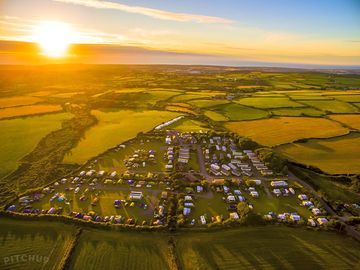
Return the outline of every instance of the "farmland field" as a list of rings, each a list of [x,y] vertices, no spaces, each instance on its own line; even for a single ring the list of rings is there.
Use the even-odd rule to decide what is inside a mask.
[[[258,267],[262,269],[317,269],[321,268],[348,269],[354,269],[359,266],[360,255],[358,251],[360,247],[359,243],[349,238],[329,232],[323,232],[307,231],[303,229],[295,229],[291,228],[266,226],[258,228],[244,228],[233,230],[217,232],[197,233],[184,233],[178,236],[176,246],[178,255],[182,269],[253,269]]]
[[[41,99],[37,97],[27,96],[13,96],[15,97],[4,98],[0,98],[0,108],[4,108],[18,106],[30,105],[38,102],[42,101]]]
[[[228,121],[228,118],[226,117],[222,114],[214,111],[208,110],[204,112],[204,115],[210,118],[211,120],[216,121]]]
[[[179,116],[179,113],[171,112],[150,110],[146,111],[137,111],[123,110],[103,112],[96,110],[92,112],[100,122],[85,133],[84,137],[72,151],[64,159],[64,163],[82,163],[106,150],[134,137],[140,132],[149,131],[157,125]]]
[[[24,221],[14,220],[6,218],[2,218],[0,224],[0,239],[1,243],[0,248],[1,255],[0,266],[1,269],[56,269],[61,263],[68,253],[68,249],[72,242],[76,231],[75,227],[70,225],[65,225],[60,223],[41,221]],[[17,256],[26,256],[26,260],[20,260],[18,263],[14,257],[12,262],[5,263],[10,256]],[[34,256],[34,260],[30,260],[30,256]],[[49,261],[45,263],[47,259]]]
[[[0,133],[0,139],[2,143],[0,145],[0,177],[4,176],[17,168],[19,160],[28,153],[32,151],[40,140],[43,137],[50,132],[61,128],[62,120],[69,119],[73,116],[68,113],[61,113],[57,114],[53,114],[6,120],[0,120],[0,130],[5,131]]]
[[[340,101],[334,100],[307,100],[301,102],[304,103],[310,106],[314,107],[318,109],[326,112],[339,113],[354,113],[358,112],[358,109],[352,105],[348,103]]]
[[[146,233],[136,233],[108,232],[92,230],[82,232],[80,240],[71,259],[70,269],[153,269],[169,269],[169,265],[167,261],[168,250],[167,243],[167,238],[158,234]]]
[[[356,130],[360,130],[360,114],[348,114],[344,115],[331,115],[330,118],[337,121],[342,123],[351,128],[358,129]]]
[[[296,102],[292,101],[286,97],[252,97],[248,98],[245,98],[234,101],[236,102],[243,105],[260,108],[262,109],[271,108],[292,107],[301,107],[305,106]]]
[[[0,109],[0,119],[17,117],[33,115],[49,113],[58,112],[63,110],[61,106],[59,105],[30,105],[26,106],[23,106],[6,108]]]
[[[273,115],[282,116],[312,116],[317,117],[315,116],[320,116],[324,115],[324,112],[311,108],[280,108],[276,109],[272,109],[271,112]]]
[[[279,118],[265,119],[249,121],[230,122],[225,124],[226,127],[232,131],[237,133],[242,136],[248,137],[263,145],[272,146],[278,145],[295,141],[304,138],[323,138],[337,136],[346,134],[350,131],[339,124],[330,120],[319,118],[293,117],[281,117]]]
[[[360,152],[358,147],[360,144],[360,135],[356,133],[337,138],[309,140],[307,143],[300,143],[290,144],[278,147],[278,151],[282,153],[288,158],[304,164],[315,166],[328,173],[332,173],[336,174],[343,173],[360,173]],[[341,162],[345,160],[347,162]]]
[[[219,112],[222,112],[225,116],[231,120],[250,120],[257,119],[266,118],[270,115],[267,111],[255,108],[245,106],[237,104],[228,104],[230,105],[223,106],[219,108]]]
[[[226,104],[230,102],[226,100],[214,100],[200,99],[198,100],[194,100],[187,102],[190,104],[200,108],[204,108],[216,106]]]
[[[178,121],[173,124],[169,126],[169,128],[174,129],[185,132],[192,131],[200,131],[200,130],[204,131],[208,130],[208,128],[206,124],[202,122],[196,120],[188,119],[183,119],[179,121]]]

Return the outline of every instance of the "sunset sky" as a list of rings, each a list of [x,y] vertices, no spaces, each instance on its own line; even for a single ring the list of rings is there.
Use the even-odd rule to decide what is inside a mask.
[[[150,1],[108,0],[0,0],[0,48],[2,57],[0,63],[31,64],[59,62],[94,63],[156,63],[244,65],[283,63],[291,65],[304,64],[351,66],[360,66],[360,0],[304,0],[300,1],[278,0],[195,0],[156,0]],[[69,48],[54,48],[67,53],[51,54],[46,51],[46,42],[52,42],[49,46],[59,46],[64,39],[70,44]],[[38,32],[45,28],[40,38]]]

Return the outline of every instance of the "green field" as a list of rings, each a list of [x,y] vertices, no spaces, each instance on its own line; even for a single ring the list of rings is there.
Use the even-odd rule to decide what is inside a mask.
[[[145,168],[141,167],[139,168],[131,169],[135,172],[154,172],[163,171],[165,164],[163,158],[163,149],[160,148],[165,145],[164,141],[154,140],[141,144],[139,140],[127,145],[125,149],[120,149],[116,151],[112,151],[105,154],[99,157],[96,165],[96,169],[99,170],[111,171],[115,170],[119,173],[124,173],[127,169],[124,163],[124,159],[127,159],[133,155],[135,150],[145,150],[147,151],[152,150],[156,150],[155,158],[156,164],[147,163]]]
[[[355,113],[359,111],[357,108],[350,104],[345,102],[334,100],[307,100],[301,102],[304,103],[308,105],[316,108],[325,112],[340,113]]]
[[[204,123],[196,120],[188,119],[183,119],[181,120],[176,122],[168,127],[168,129],[175,129],[179,131],[185,132],[189,132],[193,131],[194,132],[201,131],[205,131],[209,130],[209,127]]]
[[[71,202],[70,205],[65,205],[64,202],[48,202],[52,195],[51,194],[46,196],[41,200],[33,204],[34,209],[43,209],[47,210],[53,207],[57,208],[62,207],[64,215],[68,215],[72,212],[79,212],[85,214],[89,213],[90,211],[94,211],[96,215],[104,216],[120,215],[125,218],[125,222],[129,218],[135,218],[140,225],[143,220],[150,223],[153,217],[153,211],[157,204],[160,197],[160,190],[148,189],[130,188],[127,184],[120,185],[111,185],[104,187],[99,193],[97,190],[98,196],[93,193],[89,192],[85,195],[89,198],[85,201],[80,201],[79,199],[82,195],[85,188],[83,188],[79,194],[75,195],[73,191],[55,190],[63,195]],[[136,202],[134,206],[126,206],[122,205],[118,208],[114,208],[114,200],[127,200],[131,190],[142,191],[144,195],[144,199],[140,201]],[[95,197],[100,198],[96,206],[92,206],[91,202]],[[139,207],[140,203],[146,203],[149,207],[145,209]]]
[[[359,267],[360,255],[358,251],[360,248],[360,244],[354,240],[344,236],[329,232],[309,231],[299,228],[292,228],[267,226],[258,228],[242,228],[234,230],[215,232],[183,233],[176,238],[177,254],[180,260],[181,269],[190,269],[194,270],[199,269],[239,269],[355,269]]]
[[[133,233],[111,232],[92,230],[87,230],[82,233],[78,244],[71,258],[70,269],[146,269],[153,270],[164,269],[170,269],[167,259],[168,253],[167,238],[160,234],[146,233]]]
[[[357,132],[349,135],[336,138],[310,140],[305,143],[290,144],[278,147],[277,150],[290,159],[305,164],[315,166],[328,173],[339,174],[347,174],[349,173],[360,174],[360,153],[359,149],[360,141],[360,136]]]
[[[46,136],[50,132],[61,128],[62,120],[69,119],[73,116],[68,113],[60,113],[58,114],[53,114],[37,116],[6,120],[0,120],[0,131],[1,129],[0,138],[1,143],[0,146],[0,177],[4,176],[17,168],[19,160],[34,149],[42,137]]]
[[[140,132],[149,131],[157,125],[179,116],[179,113],[153,110],[137,111],[125,110],[111,111],[105,112],[96,110],[92,112],[99,121],[98,124],[86,131],[83,139],[78,144],[64,159],[64,163],[84,163],[89,159],[103,152],[108,149],[134,137]]]
[[[237,104],[230,104],[225,106],[219,107],[218,111],[231,120],[250,120],[257,119],[266,118],[270,115],[267,111],[250,107],[245,106]]]
[[[60,266],[62,262],[67,256],[75,234],[76,230],[74,226],[54,222],[38,221],[22,221],[5,218],[1,218],[0,227],[0,239],[1,243],[0,248],[1,255],[0,264],[0,269],[56,269]],[[26,257],[23,261],[21,258],[18,262],[14,256],[13,258],[13,263],[6,263],[6,258],[17,255]],[[29,256],[35,256],[35,258],[31,262]],[[48,260],[48,262],[44,264],[44,260]]]
[[[305,138],[325,138],[347,134],[350,131],[339,124],[330,120],[321,118],[295,117],[280,117],[278,118],[264,119],[249,121],[228,122],[224,125],[230,130],[237,133],[242,136],[248,137],[263,145],[269,146],[273,146],[291,142]]]
[[[360,114],[345,114],[343,115],[330,115],[329,117],[334,120],[340,122],[349,127],[355,129],[360,130]]]
[[[230,102],[226,100],[222,100],[204,99],[196,99],[198,100],[194,100],[187,102],[190,104],[196,107],[203,108],[212,107],[229,103]]]
[[[317,110],[313,108],[280,108],[276,109],[272,109],[271,112],[273,115],[280,116],[307,116],[316,117],[323,116],[325,113],[321,111]]]
[[[251,97],[247,98],[243,98],[238,100],[235,100],[235,102],[243,105],[248,106],[264,109],[272,108],[293,107],[303,107],[304,105],[298,103],[290,100],[289,98],[285,97]]]
[[[214,111],[206,110],[204,113],[204,115],[210,118],[211,120],[216,121],[228,121],[229,119],[222,114]]]

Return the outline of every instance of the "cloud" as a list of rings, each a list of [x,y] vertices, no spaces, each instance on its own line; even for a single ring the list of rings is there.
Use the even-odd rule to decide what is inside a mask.
[[[108,1],[90,0],[53,0],[53,1],[72,4],[101,9],[106,9],[117,10],[129,13],[138,14],[144,15],[150,17],[163,20],[169,20],[183,22],[211,23],[230,24],[235,22],[225,18],[195,14],[183,13],[172,12],[159,9],[148,8],[139,6],[133,6],[112,2]]]

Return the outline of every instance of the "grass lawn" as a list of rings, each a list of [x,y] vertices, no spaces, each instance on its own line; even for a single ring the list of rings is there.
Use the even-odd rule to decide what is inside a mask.
[[[290,144],[278,147],[277,150],[279,151],[288,158],[297,162],[317,167],[326,172],[331,174],[339,174],[343,173],[345,174],[352,173],[356,174],[360,173],[360,152],[357,146],[360,146],[360,134],[354,133],[339,138],[321,139],[316,139],[303,143]]]
[[[76,194],[72,191],[64,191],[64,189],[59,189],[55,191],[65,194],[67,200],[71,201],[70,205],[66,205],[62,202],[55,201],[51,202],[49,200],[52,195],[47,195],[40,201],[33,203],[33,209],[45,209],[47,210],[53,207],[57,208],[62,207],[65,215],[71,213],[72,211],[86,214],[91,211],[94,211],[96,215],[104,216],[121,215],[126,218],[136,218],[140,224],[144,220],[148,222],[152,221],[154,206],[155,208],[160,197],[160,190],[130,187],[125,184],[120,185],[116,184],[102,187],[97,197],[94,192],[89,192],[85,195],[89,198],[85,201],[80,201],[79,199],[83,194],[85,187],[82,188],[80,192]],[[114,208],[114,200],[127,200],[131,190],[142,191],[144,195],[144,199],[135,203],[133,207],[122,205],[118,208]],[[90,202],[96,197],[100,198],[96,206],[92,206]],[[140,203],[144,203],[148,205],[147,210],[139,207]]]
[[[200,131],[205,131],[209,130],[207,124],[196,120],[188,119],[185,118],[178,121],[167,127],[169,129],[175,129],[182,132],[188,132],[195,131],[193,132]]]
[[[216,121],[228,121],[229,119],[222,114],[214,111],[206,110],[204,113],[204,115],[211,119],[211,120]]]
[[[151,110],[139,111],[124,110],[104,112],[96,110],[92,112],[99,121],[98,124],[87,130],[82,140],[78,144],[64,159],[63,163],[84,163],[90,158],[100,154],[106,150],[134,137],[140,132],[145,132],[164,122],[179,116],[179,113],[172,112]]]
[[[211,217],[220,215],[225,219],[229,218],[229,213],[227,209],[227,205],[222,199],[224,193],[217,193],[211,191],[207,193],[196,193],[194,203],[195,207],[192,210],[191,214],[187,218],[187,223],[190,223],[192,219],[195,219],[197,225],[201,224],[200,219],[200,215],[205,215],[208,223],[211,223]]]
[[[161,233],[142,233],[120,232],[112,232],[96,230],[85,230],[82,234],[73,254],[71,258],[70,269],[126,269],[130,270],[141,269],[152,269],[156,270],[161,269],[170,269],[167,259],[168,253],[168,248],[167,243],[168,237],[164,237]]]
[[[349,130],[343,127],[339,124],[330,120],[321,118],[293,117],[280,117],[278,118],[264,119],[249,121],[230,122],[225,124],[228,129],[242,136],[248,137],[263,145],[269,146],[273,146],[291,142],[304,138],[323,138],[337,136],[347,134]]]
[[[219,107],[219,112],[221,111],[222,114],[231,120],[250,120],[257,119],[266,118],[270,115],[267,111],[250,107],[245,106],[237,104],[230,104],[225,106]]]
[[[14,96],[12,97],[4,98],[0,98],[0,108],[4,108],[8,107],[19,106],[29,105],[43,101],[40,98],[31,96]]]
[[[203,108],[211,107],[226,104],[230,102],[226,100],[222,100],[204,99],[196,99],[198,100],[194,100],[187,102],[190,104],[196,107]]]
[[[342,123],[345,124],[345,125],[355,129],[360,130],[360,114],[349,114],[345,115],[330,115],[329,117],[332,119]]]
[[[231,230],[211,232],[197,232],[183,233],[177,237],[176,247],[182,269],[263,269],[354,269],[359,267],[360,255],[358,251],[360,248],[360,244],[351,238],[331,232],[324,232],[307,230],[300,228],[290,228],[282,226],[278,227],[272,226],[266,226],[264,227],[250,227]]]
[[[236,100],[235,101],[235,102],[243,105],[248,106],[265,109],[270,108],[292,107],[303,107],[304,105],[298,103],[290,100],[289,98],[285,97],[251,97],[247,98],[244,98]]]
[[[64,258],[68,255],[69,250],[68,249],[73,241],[76,230],[74,226],[55,222],[37,221],[22,221],[5,218],[1,218],[0,227],[0,239],[1,243],[0,248],[1,256],[0,265],[0,269],[56,269]],[[5,264],[5,258],[16,255],[25,255],[28,257],[34,255],[35,257],[34,261],[27,260],[27,261],[13,259],[13,264]],[[48,262],[44,264],[44,257],[48,258]]]
[[[339,113],[355,113],[359,111],[358,108],[355,107],[349,103],[344,102],[336,100],[330,100],[332,101],[326,100],[307,100],[301,102],[304,103],[310,106],[314,107],[318,109],[326,112]]]
[[[60,113],[58,114],[52,114],[22,118],[5,120],[0,120],[0,130],[5,132],[0,132],[0,142],[1,140],[0,149],[0,178],[5,175],[16,169],[18,165],[18,161],[24,156],[33,150],[40,140],[49,133],[53,131],[61,128],[61,124],[63,120],[72,118],[72,114],[68,113]]]
[[[28,116],[32,115],[50,113],[59,112],[63,110],[63,108],[59,105],[39,104],[41,105],[31,105],[15,107],[6,108],[0,109],[0,119],[16,117]]]
[[[316,117],[317,116],[323,116],[325,113],[321,111],[311,108],[280,108],[276,109],[272,109],[271,112],[273,115],[282,116],[312,116]]]
[[[133,168],[130,170],[133,172],[139,172],[143,171],[150,172],[164,171],[165,164],[163,159],[164,149],[161,149],[162,146],[166,146],[164,142],[159,140],[154,140],[147,142],[142,143],[138,140],[126,145],[125,149],[120,149],[116,152],[117,151],[112,151],[100,156],[96,165],[96,169],[99,170],[111,171],[115,170],[119,173],[123,173],[128,170],[123,161],[129,158],[133,155],[135,150],[144,150],[148,152],[150,150],[156,150],[155,156],[156,164],[151,163],[147,162],[145,167]]]

